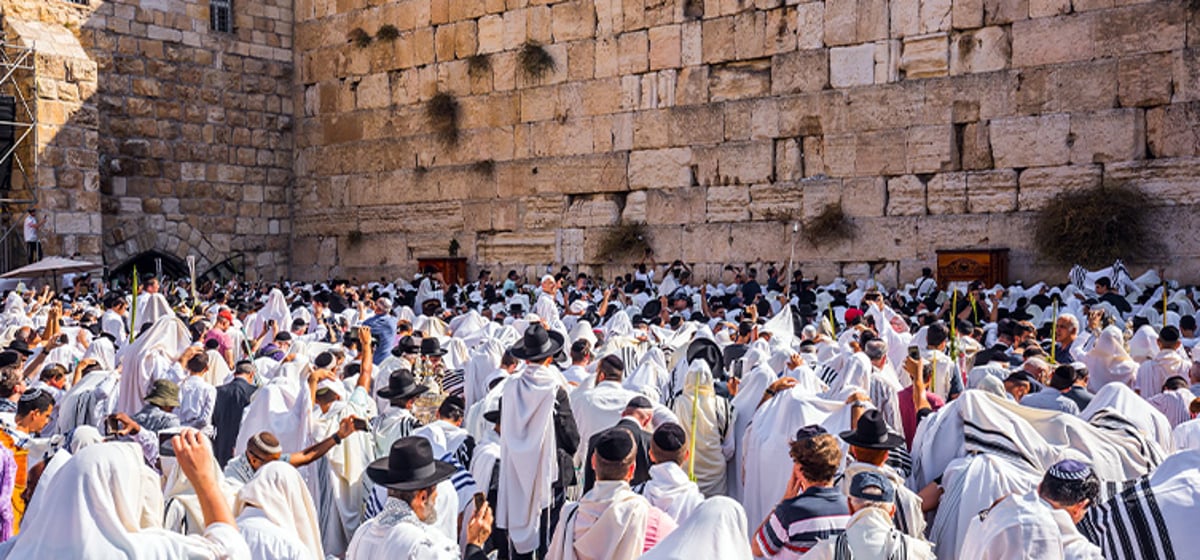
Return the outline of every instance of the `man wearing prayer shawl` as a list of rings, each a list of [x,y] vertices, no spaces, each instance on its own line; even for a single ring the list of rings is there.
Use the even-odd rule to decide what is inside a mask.
[[[1147,399],[1150,404],[1165,415],[1173,429],[1188,421],[1192,418],[1189,408],[1192,402],[1196,397],[1190,390],[1184,378],[1176,376],[1168,379],[1164,385],[1163,392]]]
[[[1200,419],[1197,419],[1197,415],[1200,415],[1200,399],[1194,399],[1189,405],[1189,411],[1191,419],[1176,426],[1172,433],[1172,439],[1175,445],[1176,451],[1191,450],[1200,450]]]
[[[1159,351],[1152,359],[1142,363],[1138,370],[1135,388],[1143,398],[1150,398],[1162,392],[1164,385],[1169,377],[1180,376],[1186,379],[1190,371],[1191,363],[1180,351],[1180,334],[1177,328],[1173,326],[1167,326],[1159,333],[1158,342]]]
[[[428,391],[429,387],[417,383],[411,371],[406,369],[396,369],[389,378],[387,386],[379,389],[376,394],[381,398],[387,399],[389,405],[383,413],[371,419],[372,430],[376,452],[376,456],[384,456],[396,440],[411,435],[421,424],[411,412],[416,398]]]
[[[547,331],[539,322],[529,326],[522,338],[510,351],[513,356],[527,362],[524,372],[504,384],[503,391],[500,473],[496,525],[509,531],[511,559],[532,558],[535,551],[544,556],[550,530],[557,524],[559,512],[565,499],[565,488],[575,482],[572,457],[579,446],[579,436],[561,374],[552,364],[563,348],[564,336],[556,331]]]
[[[728,462],[733,458],[736,444],[733,434],[736,412],[728,400],[717,395],[714,388],[714,378],[705,360],[695,360],[688,368],[684,382],[683,391],[672,404],[672,409],[685,429],[694,434],[694,454],[689,459],[689,469],[694,463],[694,472],[697,484],[706,497],[726,494],[726,473]]]
[[[1092,349],[1079,358],[1087,368],[1089,374],[1088,389],[1094,393],[1099,391],[1104,385],[1114,382],[1124,383],[1131,386],[1135,383],[1137,373],[1139,366],[1130,356],[1125,347],[1124,336],[1121,328],[1114,324],[1104,328],[1098,336]]]
[[[890,430],[877,409],[864,411],[851,430],[838,434],[850,447],[850,454],[855,460],[848,465],[842,475],[840,486],[847,494],[854,476],[865,471],[875,473],[888,479],[895,487],[895,511],[893,517],[896,528],[908,536],[923,539],[926,523],[923,513],[921,497],[906,487],[904,478],[887,463],[890,451],[904,447],[904,437]]]
[[[635,560],[677,527],[674,520],[630,489],[628,482],[634,473],[635,441],[625,430],[612,428],[598,434],[592,459],[597,478],[596,486],[581,497],[580,501],[564,508],[562,517],[556,529],[546,559],[553,560]]]
[[[467,522],[467,546],[461,555],[458,543],[432,526],[440,514],[435,507],[439,486],[455,472],[455,466],[434,459],[433,448],[426,438],[411,436],[395,441],[388,456],[370,463],[365,472],[374,484],[388,489],[388,499],[382,512],[366,522],[355,532],[346,555],[346,560],[374,560],[384,558],[428,560],[482,560],[486,558],[481,548],[491,533],[492,510],[485,504]]]
[[[311,497],[299,472],[292,466],[276,460],[262,467],[251,481],[239,489],[234,507],[238,526],[249,547],[251,560],[323,560],[325,556],[321,545],[317,513]]]
[[[622,418],[622,413],[633,398],[638,397],[639,393],[623,388],[622,382],[625,371],[625,364],[619,356],[611,354],[602,358],[597,364],[594,387],[581,386],[570,394],[571,407],[582,441],[586,442],[594,435],[616,424]],[[588,451],[586,443],[577,451],[576,463],[581,465]]]
[[[1021,495],[1011,495],[972,519],[964,540],[960,557],[975,560],[1013,560],[1031,558],[1051,560],[1099,560],[1102,556],[1099,548],[1088,541],[1075,528],[1099,494],[1100,482],[1089,466],[1074,460],[1064,460],[1052,466],[1042,480],[1036,491]]]
[[[877,472],[859,472],[850,480],[848,505],[852,515],[843,533],[819,543],[801,558],[808,560],[840,560],[854,558],[888,560],[932,560],[936,558],[930,544],[922,539],[903,534],[894,527],[890,517],[896,514],[896,488],[888,478]]]
[[[958,364],[947,355],[945,351],[948,346],[949,332],[945,324],[939,321],[928,326],[926,331],[927,349],[922,352],[922,361],[934,364],[933,378],[929,389],[939,395],[947,402],[957,397],[963,391],[962,378]]]
[[[633,487],[635,492],[647,498],[651,505],[662,510],[674,519],[676,523],[682,525],[705,499],[695,482],[691,481],[682,467],[686,462],[688,455],[686,433],[680,425],[673,423],[666,423],[658,427],[651,437],[650,458],[655,464],[649,468],[650,479],[644,483]]]

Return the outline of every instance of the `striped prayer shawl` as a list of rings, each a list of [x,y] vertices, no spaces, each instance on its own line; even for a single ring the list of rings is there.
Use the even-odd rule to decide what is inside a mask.
[[[1148,467],[1151,471],[1165,460],[1161,447],[1151,443],[1143,432],[1133,423],[1111,409],[1102,409],[1089,420],[1089,424],[1101,429],[1115,432],[1131,439],[1136,442],[1140,456],[1145,458]]]
[[[1150,483],[1150,476],[1145,476],[1125,484],[1125,489],[1111,499],[1096,507],[1091,508],[1078,526],[1081,532],[1088,540],[1101,547],[1105,558],[1111,560],[1173,560],[1177,558],[1160,506]]]
[[[821,364],[815,373],[819,379],[828,386],[833,386],[833,382],[839,377],[840,373],[829,365],[827,364]]]

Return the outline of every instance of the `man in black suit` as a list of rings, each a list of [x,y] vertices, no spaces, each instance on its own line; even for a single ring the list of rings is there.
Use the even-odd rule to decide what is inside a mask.
[[[983,366],[991,362],[1007,363],[1011,366],[1021,366],[1023,362],[1022,358],[1011,353],[1012,346],[1014,342],[1015,323],[1008,318],[998,320],[997,327],[997,342],[992,346],[977,353],[974,358],[973,367]]]
[[[649,456],[650,438],[652,432],[648,432],[653,416],[653,405],[647,397],[639,395],[630,400],[622,414],[622,419],[613,427],[630,432],[636,444],[636,454],[634,477],[629,481],[631,485],[637,485],[649,480],[649,469],[652,463]],[[603,430],[589,438],[587,458],[584,462],[585,469],[584,492],[589,491],[595,485],[595,475],[592,465],[592,456],[594,452],[596,440],[605,430]]]

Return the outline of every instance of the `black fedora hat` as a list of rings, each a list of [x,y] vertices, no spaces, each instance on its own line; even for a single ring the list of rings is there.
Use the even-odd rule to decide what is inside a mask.
[[[399,439],[393,443],[388,456],[372,462],[366,469],[368,477],[376,484],[395,490],[418,490],[431,487],[453,475],[456,470],[451,464],[434,459],[432,447],[428,439],[418,436],[410,436]]]
[[[423,356],[441,356],[446,354],[447,350],[441,347],[439,340],[435,337],[426,337],[421,340],[420,347],[420,354]]]
[[[483,413],[483,417],[486,421],[494,424],[499,423],[501,416],[503,404],[502,405],[502,400],[497,400],[496,408],[494,410],[490,410]]]
[[[880,412],[876,408],[863,413],[858,422],[856,429],[842,432],[839,435],[842,440],[851,445],[862,448],[871,449],[883,449],[888,450],[898,448],[904,445],[905,441],[902,436],[893,432],[889,429]]]
[[[659,317],[662,311],[663,306],[660,300],[655,299],[647,302],[642,308],[640,315],[647,321]]]
[[[555,331],[548,331],[539,323],[534,323],[527,328],[520,342],[514,345],[510,351],[513,357],[521,360],[538,362],[557,355],[562,349],[565,339],[563,335]]]
[[[717,343],[707,338],[696,338],[688,347],[686,355],[688,363],[690,363],[697,359],[702,359],[709,365],[710,369],[715,377],[719,378],[723,375],[724,367],[724,363],[722,351]]]
[[[423,385],[417,384],[412,373],[405,369],[399,369],[390,375],[387,387],[382,388],[377,391],[377,396],[393,401],[402,400],[421,395],[430,389]]]
[[[416,354],[420,352],[420,344],[410,335],[405,335],[399,339],[396,345],[391,352],[393,356],[399,357],[406,354]]]
[[[6,349],[17,352],[27,357],[33,354],[33,352],[25,341],[21,340],[13,340]]]

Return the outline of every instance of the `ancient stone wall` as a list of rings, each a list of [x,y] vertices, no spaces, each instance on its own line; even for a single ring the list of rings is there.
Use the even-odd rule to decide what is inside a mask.
[[[249,277],[277,278],[286,274],[290,222],[288,198],[294,160],[292,149],[293,81],[291,0],[235,0],[233,33],[210,31],[208,2],[187,0],[91,0],[86,6],[60,0],[1,0],[0,9],[10,39],[44,46],[43,37],[21,37],[21,30],[36,28],[76,39],[91,70],[75,88],[62,86],[81,79],[71,64],[59,64],[39,73],[40,145],[37,198],[54,225],[47,253],[102,255],[111,268],[149,249],[176,256],[197,255],[201,270],[243,252]]]
[[[1194,2],[1107,0],[381,0],[296,0],[296,54],[298,78],[294,270],[315,279],[332,271],[372,278],[414,270],[415,257],[444,254],[452,236],[477,265],[601,264],[598,248],[611,225],[621,222],[646,222],[658,262],[682,258],[712,276],[723,263],[756,258],[785,262],[793,249],[810,274],[865,273],[867,261],[881,261],[883,277],[911,278],[943,248],[1010,247],[1015,278],[1062,277],[1062,268],[1040,261],[1030,247],[1033,212],[1059,190],[1129,182],[1149,192],[1175,226],[1165,233],[1173,254],[1167,273],[1194,275],[1200,268],[1200,243],[1195,240],[1200,109],[1200,20]],[[815,245],[791,230],[837,203],[852,217],[858,237]],[[458,103],[457,144],[447,145],[425,111],[437,92],[450,93]],[[518,53],[533,42],[543,44],[555,67],[540,78],[527,72]],[[400,31],[395,39],[377,37],[385,24]]]

